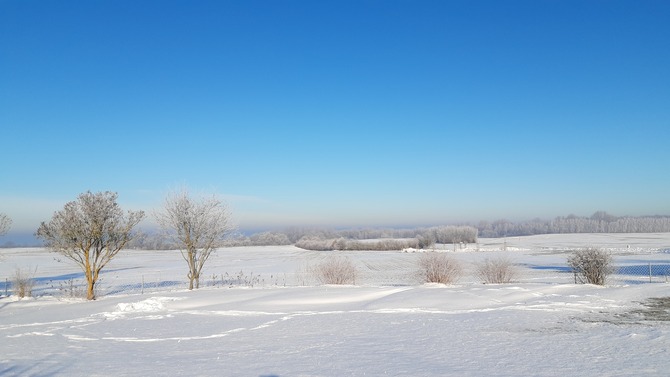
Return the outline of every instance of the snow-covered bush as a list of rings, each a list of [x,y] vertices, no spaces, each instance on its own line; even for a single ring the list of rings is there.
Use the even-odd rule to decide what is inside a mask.
[[[419,274],[423,282],[432,283],[437,283],[450,284],[455,282],[460,278],[462,271],[460,264],[456,260],[444,253],[428,252],[430,253],[424,253],[419,259]]]
[[[315,251],[330,251],[335,249],[335,244],[333,240],[320,239],[316,237],[310,236],[305,236],[296,242],[295,246],[303,249]]]
[[[355,266],[348,257],[328,257],[325,261],[314,267],[313,272],[317,280],[322,284],[355,284],[358,272]]]
[[[598,248],[587,248],[575,251],[568,259],[567,262],[575,274],[576,279],[582,283],[594,284],[599,285],[604,285],[608,276],[614,272],[612,264],[612,258],[610,254]]]
[[[476,264],[476,271],[477,277],[481,279],[484,283],[495,284],[502,284],[509,283],[518,277],[518,270],[511,260],[506,257],[497,257],[492,259],[488,258],[483,261]]]

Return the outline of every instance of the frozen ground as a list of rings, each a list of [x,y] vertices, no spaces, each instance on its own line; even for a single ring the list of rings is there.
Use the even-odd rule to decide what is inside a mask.
[[[289,247],[237,248],[222,250],[209,261],[211,275],[234,275],[240,270],[260,276],[254,285],[231,283],[189,292],[180,288],[185,264],[175,252],[126,251],[115,260],[104,277],[108,292],[94,303],[60,296],[44,286],[80,277],[74,266],[52,260],[54,256],[39,249],[3,249],[0,276],[10,276],[16,268],[37,268],[39,298],[18,300],[14,297],[0,298],[0,375],[59,376],[375,376],[667,376],[670,365],[670,328],[665,305],[652,311],[642,304],[650,298],[670,296],[670,285],[655,276],[652,284],[626,276],[605,287],[571,284],[571,275],[565,271],[566,251],[576,247],[601,246],[613,252],[619,265],[642,266],[652,263],[670,263],[670,234],[636,235],[564,235],[482,240],[479,246],[458,247],[455,256],[467,267],[481,259],[502,254],[509,255],[523,270],[517,284],[483,285],[470,276],[453,286],[417,284],[413,271],[419,253],[379,252],[345,252],[358,266],[362,275],[356,286],[317,286],[304,271],[328,254]],[[119,281],[128,283],[159,274],[157,281],[178,282],[140,291],[120,288]]]

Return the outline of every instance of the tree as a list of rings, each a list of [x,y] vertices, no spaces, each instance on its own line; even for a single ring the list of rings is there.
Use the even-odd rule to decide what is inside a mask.
[[[123,211],[116,202],[118,195],[112,192],[105,192],[93,193],[89,191],[79,195],[78,200],[67,203],[62,210],[55,212],[52,218],[48,223],[42,222],[35,235],[44,241],[47,247],[73,261],[84,271],[87,282],[87,300],[95,300],[95,285],[98,280],[100,272],[136,235],[132,230],[144,217],[144,211]]]
[[[2,236],[6,234],[10,228],[12,223],[12,220],[6,214],[2,213],[0,213],[0,236]]]
[[[235,228],[231,225],[231,216],[226,204],[215,196],[192,199],[186,190],[177,192],[170,193],[166,198],[163,209],[155,214],[156,221],[167,235],[178,245],[182,255],[188,266],[189,289],[199,288],[199,281],[203,267],[213,251],[218,247],[225,236]]]

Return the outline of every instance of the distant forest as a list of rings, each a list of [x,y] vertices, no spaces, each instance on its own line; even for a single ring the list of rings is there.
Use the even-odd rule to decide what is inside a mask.
[[[670,232],[670,216],[651,216],[633,217],[629,216],[619,217],[611,215],[603,211],[599,211],[588,217],[582,217],[571,215],[564,217],[558,217],[552,220],[545,220],[537,219],[521,222],[513,222],[506,220],[500,220],[489,223],[485,221],[480,222],[477,226],[479,237],[487,238],[511,236],[518,236],[542,234],[585,233],[647,233]]]
[[[535,219],[528,221],[515,222],[507,220],[482,221],[475,225],[467,224],[406,229],[382,228],[367,228],[340,230],[293,227],[280,231],[269,231],[246,235],[239,233],[231,235],[225,242],[225,246],[251,246],[294,245],[314,250],[349,250],[400,249],[410,247],[424,247],[436,243],[477,243],[477,237],[490,238],[548,234],[575,233],[647,233],[670,232],[670,216],[617,217],[601,210],[588,217],[582,217],[571,215],[550,220]],[[141,249],[172,249],[175,245],[170,245],[158,234],[144,234],[136,239],[131,247]],[[364,240],[384,240],[375,243]]]

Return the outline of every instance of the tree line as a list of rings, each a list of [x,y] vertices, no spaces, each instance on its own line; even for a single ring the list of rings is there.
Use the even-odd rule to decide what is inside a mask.
[[[504,220],[500,220],[489,223],[485,221],[480,222],[477,226],[479,237],[488,238],[545,234],[582,233],[651,233],[670,232],[670,216],[642,216],[638,217],[628,216],[618,217],[599,210],[589,217],[582,217],[570,215],[549,220],[534,219],[529,221],[515,222]]]
[[[433,243],[476,243],[478,238],[491,238],[548,234],[583,233],[653,233],[670,232],[670,216],[615,216],[603,211],[599,211],[588,217],[575,215],[561,216],[549,220],[537,219],[515,222],[503,219],[491,222],[482,221],[475,225],[470,224],[412,228],[364,228],[340,230],[304,227],[293,227],[276,231],[266,231],[249,235],[233,234],[225,241],[226,246],[250,246],[295,245],[314,250],[380,250],[386,247],[395,250],[410,247],[424,247]],[[137,247],[152,247],[156,249],[165,249],[170,245],[161,244],[160,238],[148,234]],[[363,240],[383,240],[376,243],[353,242]]]
[[[245,246],[320,245],[306,248],[313,250],[397,250],[410,247],[423,247],[438,243],[475,243],[477,239],[477,228],[470,226],[456,226],[451,225],[425,228],[402,229],[382,228],[368,228],[339,230],[319,228],[301,227],[292,227],[282,230],[260,232],[249,235],[245,235],[238,232],[229,234],[223,242],[222,246],[231,247]],[[157,250],[175,249],[176,245],[158,233],[145,233],[137,236],[130,244],[130,248]],[[334,248],[329,245],[334,241],[338,241]],[[375,243],[369,240],[382,240]]]

